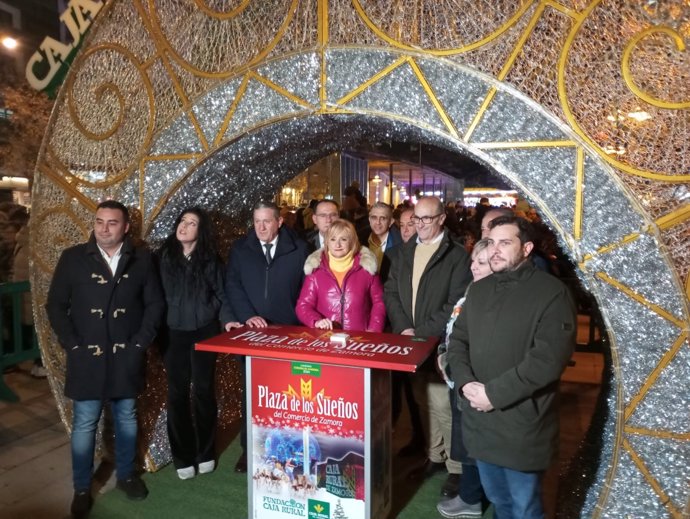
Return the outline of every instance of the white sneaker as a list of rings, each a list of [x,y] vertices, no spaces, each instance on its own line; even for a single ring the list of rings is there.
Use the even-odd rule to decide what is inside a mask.
[[[199,474],[205,474],[213,472],[215,469],[215,462],[214,460],[210,460],[205,462],[199,463],[198,468]]]
[[[185,480],[190,479],[195,477],[195,470],[193,466],[188,466],[190,467],[186,467],[178,469],[177,468],[177,473],[178,477],[182,480]]]
[[[482,506],[481,502],[476,504],[469,504],[465,502],[458,496],[454,497],[454,498],[442,501],[437,504],[437,511],[444,517],[450,519],[478,519],[482,517]]]

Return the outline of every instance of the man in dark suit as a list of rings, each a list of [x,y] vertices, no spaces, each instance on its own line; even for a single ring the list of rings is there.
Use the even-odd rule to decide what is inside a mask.
[[[155,337],[164,312],[165,302],[158,275],[149,251],[135,246],[127,235],[130,226],[128,209],[119,202],[108,200],[98,205],[92,234],[88,242],[65,250],[58,261],[48,294],[46,308],[50,322],[66,355],[67,367],[64,394],[73,400],[73,418],[71,442],[74,487],[75,491],[71,509],[73,518],[87,518],[92,505],[91,487],[96,431],[104,402],[111,405],[115,428],[115,459],[118,488],[124,491],[129,499],[143,500],[149,492],[135,471],[137,428],[136,398],[144,386],[145,352]]]
[[[253,229],[244,237],[237,240],[230,250],[225,284],[227,296],[233,311],[239,321],[249,327],[262,328],[270,324],[301,325],[295,314],[295,305],[300,292],[304,276],[303,269],[309,251],[307,244],[283,224],[279,208],[273,203],[260,201],[253,208]],[[240,434],[241,444],[243,451],[235,467],[236,472],[246,472],[247,464],[246,454],[247,428],[245,419]],[[243,392],[243,412],[246,412],[246,396]],[[244,357],[241,357],[243,375],[244,373]]]

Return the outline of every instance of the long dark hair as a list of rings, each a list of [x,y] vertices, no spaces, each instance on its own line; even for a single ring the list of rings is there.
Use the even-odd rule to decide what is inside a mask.
[[[196,206],[184,209],[176,219],[171,233],[164,242],[159,251],[162,269],[169,269],[173,274],[182,273],[189,266],[192,270],[194,280],[198,283],[202,281],[205,269],[216,262],[218,257],[215,242],[213,236],[210,217],[201,207]],[[189,260],[184,256],[182,244],[176,237],[176,233],[182,219],[187,214],[193,214],[199,219],[197,230],[197,241]]]

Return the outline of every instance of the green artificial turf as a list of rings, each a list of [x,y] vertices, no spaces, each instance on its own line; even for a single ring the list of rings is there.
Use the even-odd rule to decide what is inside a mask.
[[[186,519],[211,518],[247,519],[247,479],[245,474],[234,473],[234,465],[240,453],[239,440],[235,439],[224,451],[214,472],[183,481],[178,478],[172,463],[155,473],[145,474],[142,477],[150,491],[148,498],[142,501],[129,501],[121,490],[114,489],[96,497],[90,519]],[[432,519],[441,517],[436,510],[436,504],[439,498],[439,490],[444,481],[444,474],[438,474],[422,482],[410,481],[407,475],[411,469],[420,464],[421,460],[396,458],[394,462],[393,509],[389,518],[408,519]],[[490,511],[484,514],[484,519],[489,519],[493,516]]]

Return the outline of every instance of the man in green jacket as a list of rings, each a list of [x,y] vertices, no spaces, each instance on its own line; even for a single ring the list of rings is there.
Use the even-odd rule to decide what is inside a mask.
[[[558,438],[558,422],[557,395],[559,379],[571,356],[575,344],[576,310],[568,288],[556,278],[534,267],[529,255],[534,247],[529,223],[520,217],[504,216],[492,220],[489,238],[490,265],[494,274],[472,285],[462,310],[455,324],[448,350],[448,356],[455,387],[459,389],[462,414],[462,435],[470,456],[476,459],[483,488],[501,519],[543,519],[544,515],[541,499],[541,478],[556,453]]]

